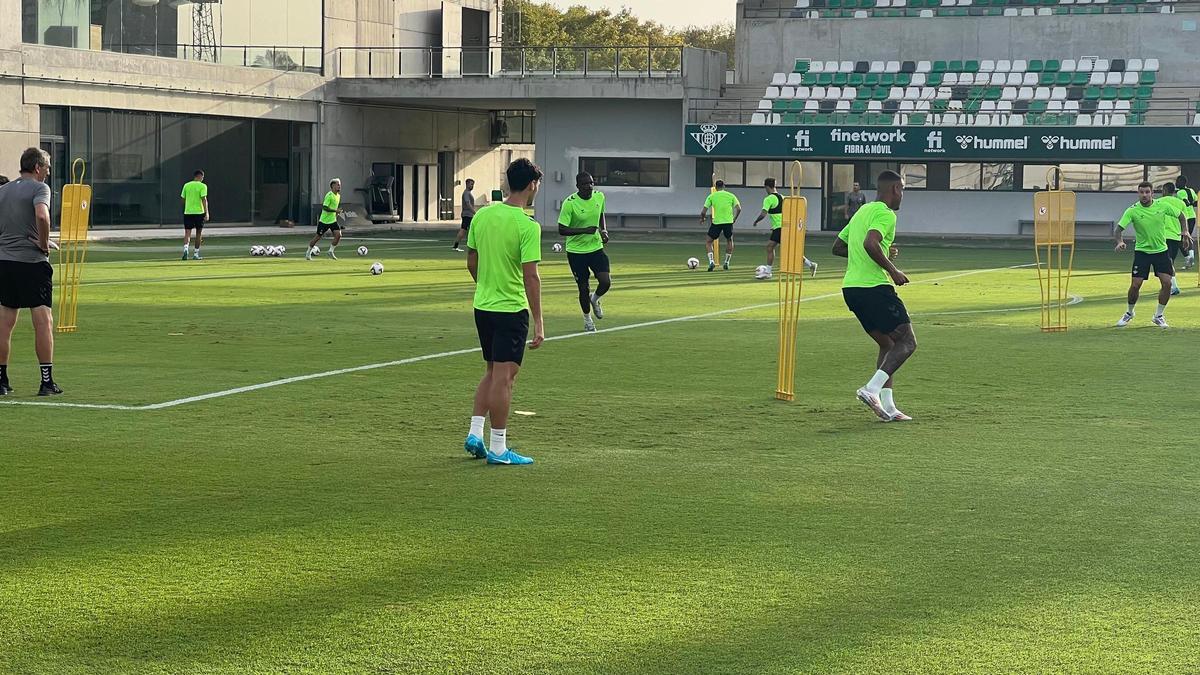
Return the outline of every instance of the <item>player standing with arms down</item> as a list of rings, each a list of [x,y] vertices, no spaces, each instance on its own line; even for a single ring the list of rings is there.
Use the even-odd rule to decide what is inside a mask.
[[[476,182],[472,179],[465,180],[465,189],[462,195],[461,202],[461,211],[462,223],[460,229],[452,246],[452,251],[461,251],[460,244],[467,235],[469,231],[472,220],[477,211],[473,190]]]
[[[860,208],[838,236],[833,248],[833,254],[848,259],[843,285],[843,295],[847,306],[878,346],[877,370],[868,383],[856,391],[857,397],[881,419],[888,422],[907,421],[913,419],[897,409],[893,397],[893,376],[915,351],[917,346],[915,335],[906,308],[892,285],[902,286],[910,282],[907,276],[892,263],[898,252],[893,246],[897,216],[903,197],[904,185],[902,178],[894,171],[884,171],[877,179],[877,200]]]
[[[718,180],[715,184],[715,190],[706,199],[700,215],[701,226],[703,226],[711,211],[711,225],[707,231],[706,245],[708,256],[708,271],[713,271],[715,266],[713,242],[722,235],[726,238],[727,250],[723,265],[723,270],[728,270],[734,249],[733,234],[733,226],[742,211],[740,203],[736,196],[725,190],[725,182]]]
[[[767,177],[764,182],[764,187],[767,191],[762,210],[752,225],[757,226],[763,219],[769,217],[771,221],[772,231],[767,244],[767,267],[773,270],[776,248],[781,242],[781,236],[783,221],[783,198],[777,190],[775,177]],[[803,265],[810,270],[814,278],[817,271],[817,264],[804,256]],[[767,279],[772,278],[768,274]]]
[[[563,203],[558,220],[558,233],[566,238],[566,251],[570,267],[578,288],[580,305],[583,315],[585,332],[595,332],[595,326],[592,317],[603,319],[604,315],[600,300],[611,288],[610,263],[604,248],[609,239],[605,217],[606,195],[594,189],[594,179],[589,173],[581,172],[576,179],[577,192],[566,199]],[[590,292],[589,280],[593,273],[598,283],[595,293]]]
[[[541,226],[523,210],[534,201],[543,174],[540,169],[526,158],[513,161],[506,172],[510,193],[507,200],[483,208],[474,217],[467,241],[468,249],[467,266],[476,284],[473,305],[476,325],[486,369],[476,391],[470,428],[464,447],[475,458],[485,458],[489,464],[517,465],[530,464],[534,461],[508,448],[506,434],[514,383],[522,363],[532,314],[534,336],[528,347],[537,350],[545,339],[541,306],[541,289],[539,273]],[[492,427],[490,445],[484,446],[483,435],[485,420],[490,417]]]
[[[334,231],[334,239],[328,251],[329,258],[337,260],[335,252],[336,247],[340,242],[342,234],[342,228],[337,219],[338,215],[343,213],[340,204],[341,180],[335,177],[330,183],[330,190],[325,197],[322,203],[322,209],[317,228],[317,234],[309,243],[305,256],[307,260],[312,260],[312,250],[329,230]]]
[[[1154,187],[1149,181],[1143,181],[1138,187],[1139,201],[1126,210],[1117,225],[1116,244],[1115,251],[1125,251],[1124,230],[1132,224],[1135,231],[1135,248],[1131,284],[1127,294],[1128,310],[1115,326],[1120,327],[1128,325],[1135,316],[1135,307],[1140,295],[1140,288],[1153,269],[1161,284],[1156,312],[1152,320],[1153,325],[1163,328],[1169,328],[1163,313],[1170,299],[1174,272],[1166,237],[1167,231],[1168,212],[1173,213],[1176,221],[1186,228],[1186,217],[1176,206],[1154,199]],[[1182,235],[1183,244],[1190,246],[1191,238],[1185,231]]]
[[[196,244],[193,255],[194,260],[202,260],[200,249],[202,244],[204,226],[210,219],[208,196],[208,186],[204,183],[205,175],[204,170],[198,170],[194,172],[193,180],[184,185],[181,192],[181,197],[184,207],[184,218],[185,240],[183,251],[182,260],[187,261],[189,254],[189,249],[192,238],[192,230],[196,231]]]
[[[1176,196],[1184,202],[1187,221],[1187,231],[1193,240],[1193,246],[1186,251],[1184,268],[1188,270],[1195,262],[1195,240],[1196,234],[1195,230],[1196,222],[1197,193],[1192,189],[1188,187],[1188,179],[1181,174],[1177,179],[1175,184],[1178,190]]]

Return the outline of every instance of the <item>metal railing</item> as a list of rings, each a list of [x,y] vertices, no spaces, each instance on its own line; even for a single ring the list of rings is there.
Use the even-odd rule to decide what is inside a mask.
[[[1044,4],[1027,0],[1010,0],[1004,5],[968,3],[943,1],[937,4],[905,2],[902,6],[892,1],[883,7],[875,0],[809,0],[801,6],[794,0],[745,0],[743,12],[746,19],[777,19],[856,18],[856,12],[864,12],[867,17],[920,17],[923,10],[931,12],[935,17],[1002,16],[1003,9],[1061,9],[1063,14],[1078,15],[1105,13],[1175,13],[1200,12],[1200,0],[1163,0],[1159,2],[1111,2],[1099,4]],[[991,10],[1000,10],[999,15]]]
[[[186,43],[123,43],[103,46],[103,51],[170,58],[182,60],[213,63],[222,65],[263,68],[288,72],[296,71],[317,74],[324,73],[321,47],[261,45],[201,45]]]
[[[830,109],[828,104],[814,111],[788,109],[784,111],[760,108],[760,99],[731,99],[697,98],[689,100],[688,122],[692,124],[740,124],[765,123],[817,125],[862,125],[882,124],[890,127],[907,121],[899,116],[921,115],[927,122],[941,113],[932,109],[915,110],[886,110],[859,112]],[[1155,97],[1149,100],[1146,109],[1141,111],[1091,110],[1090,105],[1082,106],[1086,110],[1060,113],[1022,111],[1000,112],[987,112],[964,109],[948,109],[945,113],[975,119],[977,115],[1035,115],[1038,124],[1055,125],[1075,124],[1074,114],[1126,114],[1126,125],[1153,126],[1193,126],[1200,117],[1200,90],[1194,96],[1180,97]],[[880,117],[892,120],[883,122],[877,121]],[[780,119],[775,123],[772,115],[777,115]],[[912,103],[933,103],[927,100]],[[756,120],[755,115],[763,116]]]
[[[613,47],[575,46],[505,47],[344,47],[337,50],[335,76],[345,78],[551,77],[560,78],[681,78],[684,73],[684,46],[617,46]]]

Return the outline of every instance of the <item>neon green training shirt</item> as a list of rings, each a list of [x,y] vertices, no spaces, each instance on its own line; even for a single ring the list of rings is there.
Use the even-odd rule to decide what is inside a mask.
[[[1179,216],[1186,213],[1186,204],[1179,198],[1172,196],[1159,197],[1155,202],[1156,205],[1162,203],[1160,207],[1165,217],[1165,238],[1169,240],[1180,241],[1182,237],[1182,230],[1179,220]]]
[[[733,224],[734,220],[734,208],[741,205],[736,196],[725,190],[720,190],[710,193],[703,205],[711,210],[711,223],[716,226]]]
[[[477,279],[473,305],[475,309],[494,312],[515,313],[529,309],[524,283],[523,263],[540,262],[541,226],[520,208],[497,202],[480,209],[472,220],[467,242],[469,248],[476,251],[478,256]]]
[[[558,220],[559,225],[572,228],[580,228],[599,227],[601,217],[605,208],[605,197],[603,193],[593,190],[592,196],[585,200],[576,193],[572,195],[563,203]],[[568,236],[566,240],[566,252],[578,254],[589,253],[603,249],[603,241],[598,229],[596,233]]]
[[[778,229],[782,228],[783,220],[783,197],[778,193],[771,193],[764,198],[762,210],[766,211],[771,221],[772,229]]]
[[[877,263],[869,256],[864,247],[868,232],[874,229],[882,234],[881,248],[886,256],[894,240],[897,218],[896,213],[880,200],[865,205],[859,209],[838,235],[848,246],[847,268],[843,283],[843,288],[869,288],[884,285],[891,285],[892,281],[886,270]]]
[[[336,212],[340,205],[340,193],[335,193],[331,190],[326,195],[322,203],[323,207],[319,220],[323,224],[335,224],[338,216]],[[326,208],[331,209],[331,211],[325,211]]]
[[[1197,195],[1195,191],[1190,188],[1185,188],[1177,190],[1176,197],[1185,202],[1185,218],[1192,219],[1196,218],[1196,212],[1195,208],[1197,201]]]
[[[184,207],[184,215],[202,215],[206,212],[203,200],[208,194],[207,185],[200,181],[193,180],[186,183],[182,188],[181,195],[185,202]]]
[[[1157,201],[1148,206],[1143,206],[1139,200],[1126,210],[1117,225],[1122,231],[1132,224],[1135,231],[1135,251],[1154,254],[1167,251],[1166,238],[1166,219],[1162,208]]]

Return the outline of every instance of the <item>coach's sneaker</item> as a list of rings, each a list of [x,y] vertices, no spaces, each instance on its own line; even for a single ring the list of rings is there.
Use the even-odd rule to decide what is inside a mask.
[[[884,409],[881,401],[878,395],[870,392],[864,387],[857,390],[856,394],[858,399],[865,405],[869,407],[879,418],[885,421],[891,421],[891,417]]]
[[[596,328],[593,320],[590,315],[585,315],[584,320],[584,326],[583,328],[584,332],[595,332]]]
[[[534,463],[534,459],[518,454],[511,449],[507,449],[503,454],[497,455],[489,451],[486,454],[486,460],[488,464],[507,465],[526,465]]]
[[[189,254],[186,248],[181,258],[182,261],[187,261],[189,258]]]
[[[198,261],[203,260],[203,259],[199,250],[198,250],[193,253],[192,259]]]
[[[1134,312],[1127,311],[1122,317],[1115,325],[1117,327],[1123,327],[1129,324],[1133,319],[1135,315]]]
[[[487,453],[486,447],[482,438],[474,435],[468,435],[464,445],[465,450],[476,459],[482,459],[486,457]]]
[[[911,421],[914,419],[909,416],[898,410],[895,410],[890,416],[890,422],[904,422]]]
[[[37,395],[41,397],[47,396],[60,395],[64,393],[62,389],[57,386],[53,381],[48,382],[43,382],[40,387],[39,391]]]
[[[590,302],[593,314],[596,319],[603,319],[604,315],[600,298],[594,292],[590,298]]]
[[[724,261],[722,265],[722,269],[727,272],[730,268],[730,265],[728,261]]]
[[[708,266],[707,271],[711,272],[715,270],[715,263],[711,261],[708,264]]]
[[[5,396],[10,394],[14,391],[11,387],[9,382],[7,380],[3,381],[0,381],[0,396]]]
[[[1164,329],[1169,328],[1164,316],[1160,315],[1152,317],[1152,324],[1156,326]]]

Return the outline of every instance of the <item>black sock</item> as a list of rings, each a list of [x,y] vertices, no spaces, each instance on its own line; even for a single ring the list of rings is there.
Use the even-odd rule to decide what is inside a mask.
[[[7,365],[0,365],[0,382],[8,382]]]
[[[40,364],[42,383],[44,385],[49,384],[53,382],[52,373],[53,363]]]

